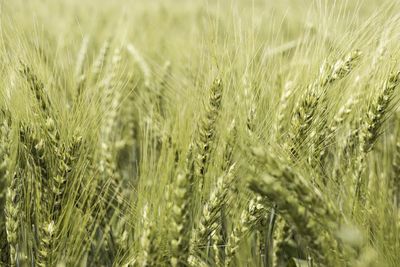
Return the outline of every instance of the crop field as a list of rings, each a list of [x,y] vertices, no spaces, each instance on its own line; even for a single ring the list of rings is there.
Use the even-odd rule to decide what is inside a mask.
[[[400,261],[400,2],[394,0],[56,0],[2,0],[0,7],[0,267],[158,267],[246,267],[399,267]]]

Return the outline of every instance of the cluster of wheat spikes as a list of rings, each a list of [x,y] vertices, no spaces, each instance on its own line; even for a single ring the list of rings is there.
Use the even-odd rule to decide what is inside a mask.
[[[279,267],[294,266],[334,266],[379,267],[400,266],[400,112],[398,106],[400,91],[400,5],[395,1],[368,0],[362,1],[243,0],[233,1],[151,1],[97,0],[91,1],[15,0],[2,2],[0,24],[0,97],[0,266],[67,266],[211,266],[222,267],[245,266]]]

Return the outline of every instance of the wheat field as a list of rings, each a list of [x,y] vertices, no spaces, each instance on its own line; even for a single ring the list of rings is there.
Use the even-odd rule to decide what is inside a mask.
[[[400,267],[400,14],[400,2],[379,0],[234,0],[200,1],[168,0],[3,0],[0,6],[0,266],[62,267],[207,266],[315,267],[320,266],[376,267]]]

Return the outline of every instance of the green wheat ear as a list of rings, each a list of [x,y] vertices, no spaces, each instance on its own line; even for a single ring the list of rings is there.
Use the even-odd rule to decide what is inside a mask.
[[[26,80],[38,103],[41,110],[44,114],[51,114],[50,100],[45,90],[45,88],[43,82],[39,80],[39,79],[36,75],[28,65],[21,62],[22,67],[21,68],[20,72],[21,74]]]
[[[82,95],[82,91],[85,84],[85,82],[87,78],[87,73],[84,72],[86,71],[84,67],[87,60],[87,56],[89,43],[89,37],[85,36],[82,41],[81,47],[78,53],[76,62],[75,71],[74,76],[75,74],[76,85],[76,89],[77,89],[75,98],[78,99]]]
[[[212,239],[217,261],[219,259],[218,255],[220,250],[219,249],[218,244],[222,242],[221,231],[222,231],[221,224],[221,219],[223,210],[228,203],[228,197],[229,191],[234,181],[234,165],[232,165],[223,176],[218,179],[216,187],[212,192],[209,198],[204,205],[198,227],[194,231],[193,237],[191,241],[192,250],[197,251],[193,254],[199,253],[199,256],[203,254],[201,251],[207,250]]]
[[[291,122],[289,135],[291,144],[290,147],[291,152],[296,159],[299,150],[303,147],[307,137],[310,133],[311,126],[317,115],[317,110],[322,98],[324,98],[327,90],[327,87],[337,81],[349,75],[361,54],[359,50],[356,50],[348,55],[344,58],[339,60],[333,65],[323,65],[320,70],[320,73],[316,81],[315,81],[307,87],[305,95],[296,107]]]
[[[190,219],[190,208],[193,191],[193,179],[190,174],[188,175],[182,174],[178,174],[176,181],[177,185],[174,191],[174,201],[171,212],[172,212],[171,240],[170,244],[171,248],[171,253],[170,264],[173,266],[186,266],[189,256],[189,245],[192,223]]]
[[[6,224],[7,240],[9,244],[10,248],[10,266],[16,266],[18,254],[18,237],[20,225],[21,207],[21,199],[22,201],[21,192],[21,183],[20,178],[17,177],[16,173],[12,178],[7,192],[5,212],[6,216]]]
[[[107,62],[107,58],[110,48],[110,41],[108,40],[106,40],[103,44],[101,48],[97,57],[93,63],[91,71],[91,77],[94,83],[96,83],[99,79],[104,69]]]
[[[12,174],[10,173],[11,161],[11,154],[10,152],[11,148],[10,144],[11,140],[11,130],[10,117],[4,111],[3,116],[3,120],[0,127],[1,136],[0,143],[1,143],[0,150],[1,161],[0,166],[0,180],[5,181],[4,187],[6,191],[5,198],[5,203],[0,203],[5,206],[1,206],[4,210],[4,218],[1,218],[2,227],[5,229],[5,236],[1,237],[7,240],[1,240],[2,244],[1,257],[2,262],[11,266],[16,266],[18,255],[18,250],[19,232],[21,220],[21,203],[23,199],[21,195],[22,194],[21,187],[22,184],[18,173]]]
[[[332,203],[327,199],[316,189],[311,186],[304,177],[294,172],[289,166],[279,162],[279,158],[273,156],[273,153],[264,151],[259,149],[254,149],[253,154],[259,161],[259,168],[264,169],[258,178],[252,178],[249,182],[250,189],[261,196],[273,199],[280,210],[285,211],[283,215],[286,221],[291,223],[302,238],[305,238],[308,248],[308,252],[319,264],[334,265],[338,259],[333,255],[325,252],[332,250],[337,250],[337,240],[330,234],[337,228],[336,221],[338,216],[338,212]]]
[[[353,212],[356,207],[357,203],[365,201],[366,189],[367,185],[363,178],[362,174],[366,166],[365,167],[366,154],[372,150],[377,138],[381,135],[382,126],[386,118],[389,109],[394,97],[395,90],[400,83],[400,71],[391,75],[383,84],[383,88],[379,95],[368,109],[366,119],[360,132],[360,140],[358,156],[354,164],[354,176],[355,180],[354,189],[354,195]]]
[[[212,153],[213,147],[213,143],[216,136],[216,121],[220,112],[222,99],[223,87],[221,79],[215,79],[210,89],[208,103],[206,103],[204,108],[205,112],[199,120],[197,131],[197,135],[195,141],[196,147],[195,154],[195,168],[196,178],[199,185],[199,189],[202,189],[204,185],[205,174],[210,163],[210,157]]]
[[[253,228],[257,227],[257,224],[264,218],[267,213],[266,207],[263,202],[261,197],[257,196],[249,201],[247,209],[243,210],[237,223],[233,228],[228,240],[227,244],[225,248],[225,260],[224,265],[225,267],[234,266],[234,265],[239,248],[241,242],[243,242],[249,234]]]
[[[363,144],[362,150],[366,152],[366,153],[370,151],[377,138],[379,137],[381,128],[383,123],[385,119],[385,116],[388,112],[388,108],[394,97],[395,90],[398,86],[400,82],[400,71],[391,75],[387,81],[383,85],[383,89],[382,91],[369,109],[367,115],[367,120],[365,123],[365,128],[363,132],[362,140]]]
[[[140,256],[138,259],[138,264],[141,266],[156,266],[159,264],[158,259],[160,253],[159,249],[157,245],[156,234],[155,230],[156,230],[155,226],[148,216],[148,206],[146,205],[143,209],[143,213],[142,217],[143,223],[143,228],[142,235],[140,239]]]

